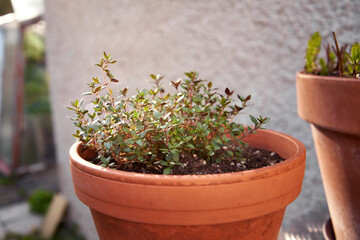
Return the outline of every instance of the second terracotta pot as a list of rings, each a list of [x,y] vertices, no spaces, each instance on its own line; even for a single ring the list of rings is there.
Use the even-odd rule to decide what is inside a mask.
[[[297,87],[298,112],[300,117],[310,123],[323,183],[331,217],[335,233],[337,239],[360,239],[360,80],[349,78],[331,77],[317,76],[308,74],[298,73],[296,81]]]
[[[70,161],[73,180],[76,196],[90,208],[100,239],[207,239],[257,239],[276,240],[278,235],[285,209],[299,194],[301,190],[305,167],[305,148],[301,142],[287,135],[268,130],[259,130],[257,134],[253,134],[245,139],[250,145],[276,152],[288,160],[273,166],[243,172],[194,176],[172,176],[132,173],[104,168],[87,162],[82,155],[82,147],[79,143],[75,143],[70,150]]]

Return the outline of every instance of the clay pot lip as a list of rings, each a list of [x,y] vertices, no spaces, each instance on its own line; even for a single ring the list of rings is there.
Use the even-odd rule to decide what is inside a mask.
[[[299,71],[296,76],[297,108],[298,116],[307,122],[316,126],[338,132],[351,135],[360,135],[360,128],[355,119],[357,119],[360,115],[359,111],[354,111],[360,102],[360,95],[358,95],[360,88],[360,79],[343,77],[323,76],[308,74],[303,71]]]
[[[347,82],[352,82],[360,84],[360,79],[351,78],[347,77],[327,76],[317,75],[307,73],[303,70],[296,72],[296,76],[297,78],[306,79],[313,79],[317,81],[327,81],[342,82],[346,81]]]
[[[283,133],[266,129],[268,130],[257,130],[257,132],[262,132],[280,137],[291,144],[296,149],[295,153],[284,161],[275,165],[257,169],[238,172],[217,174],[193,175],[172,175],[150,174],[139,173],[110,169],[93,164],[83,159],[78,153],[78,151],[81,147],[81,142],[76,142],[71,146],[69,154],[71,167],[75,167],[79,170],[91,175],[111,180],[139,184],[153,185],[170,186],[204,186],[218,184],[229,184],[239,182],[239,181],[244,182],[270,177],[300,166],[305,161],[306,151],[305,146],[297,139]]]

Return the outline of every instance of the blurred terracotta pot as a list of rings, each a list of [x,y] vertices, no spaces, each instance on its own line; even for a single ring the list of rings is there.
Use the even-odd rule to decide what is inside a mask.
[[[297,91],[298,111],[299,116],[311,124],[311,128],[316,149],[316,151],[330,214],[337,239],[360,239],[360,80],[349,78],[318,76],[307,74],[299,72],[296,78]]]
[[[233,173],[201,175],[171,176],[133,173],[108,169],[92,164],[82,158],[82,147],[80,143],[75,143],[70,150],[70,162],[75,192],[79,199],[90,208],[100,239],[217,239],[277,239],[286,206],[298,196],[301,190],[305,167],[305,148],[301,142],[284,134],[269,130],[259,130],[257,134],[250,135],[245,139],[250,145],[276,152],[288,160],[273,166],[243,172]]]

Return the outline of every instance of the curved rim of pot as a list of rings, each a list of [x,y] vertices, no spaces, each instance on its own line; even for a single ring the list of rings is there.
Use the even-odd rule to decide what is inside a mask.
[[[258,147],[277,152],[282,157],[286,160],[272,166],[238,172],[216,174],[194,175],[173,175],[149,174],[129,172],[102,167],[89,162],[82,158],[79,153],[83,147],[80,142],[75,142],[70,149],[70,161],[72,165],[80,170],[99,177],[111,180],[132,183],[152,185],[171,186],[177,185],[186,186],[204,186],[222,183],[246,182],[273,176],[297,167],[304,163],[306,152],[305,146],[297,139],[286,134],[271,130],[257,130],[257,133],[248,136],[243,140],[251,146],[254,138],[257,137],[263,137],[263,142]],[[266,141],[266,136],[271,136],[276,138],[277,141],[288,146],[292,146],[290,150],[285,150],[281,152],[274,149],[269,149],[269,146],[275,145],[272,142]]]
[[[297,76],[301,76],[302,78],[309,79],[317,79],[321,81],[327,79],[325,80],[329,81],[327,80],[340,82],[343,81],[354,82],[355,84],[359,84],[360,82],[360,80],[358,79],[347,77],[328,76],[317,75],[306,73],[305,71],[301,70],[296,73]]]

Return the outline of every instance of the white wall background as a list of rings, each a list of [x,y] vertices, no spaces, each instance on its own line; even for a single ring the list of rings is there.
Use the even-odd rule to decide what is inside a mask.
[[[70,121],[65,118],[72,113],[65,109],[71,99],[80,98],[92,76],[96,76],[100,73],[94,65],[101,57],[104,49],[119,61],[112,69],[118,79],[122,81],[119,86],[123,87],[127,85],[133,90],[149,85],[146,81],[151,73],[165,74],[167,79],[172,80],[182,76],[184,71],[197,70],[203,78],[210,80],[221,89],[228,87],[243,95],[253,94],[253,106],[239,120],[247,119],[247,114],[261,114],[272,118],[269,128],[289,134],[299,139],[305,144],[308,151],[306,172],[301,195],[287,210],[284,221],[285,228],[298,221],[326,213],[326,205],[309,126],[296,115],[295,73],[303,67],[306,45],[311,32],[320,31],[323,36],[330,36],[331,31],[336,31],[340,43],[360,41],[360,0],[329,0],[325,1],[307,0],[294,1],[280,0],[254,1],[176,0],[139,1],[119,0],[104,1],[88,0],[65,0],[51,1],[47,0],[46,5],[47,37],[47,60],[51,82],[51,94],[61,189],[71,202],[71,215],[86,232],[88,239],[97,239],[88,209],[74,197],[68,161],[68,149],[74,141],[71,135],[74,130]]]

